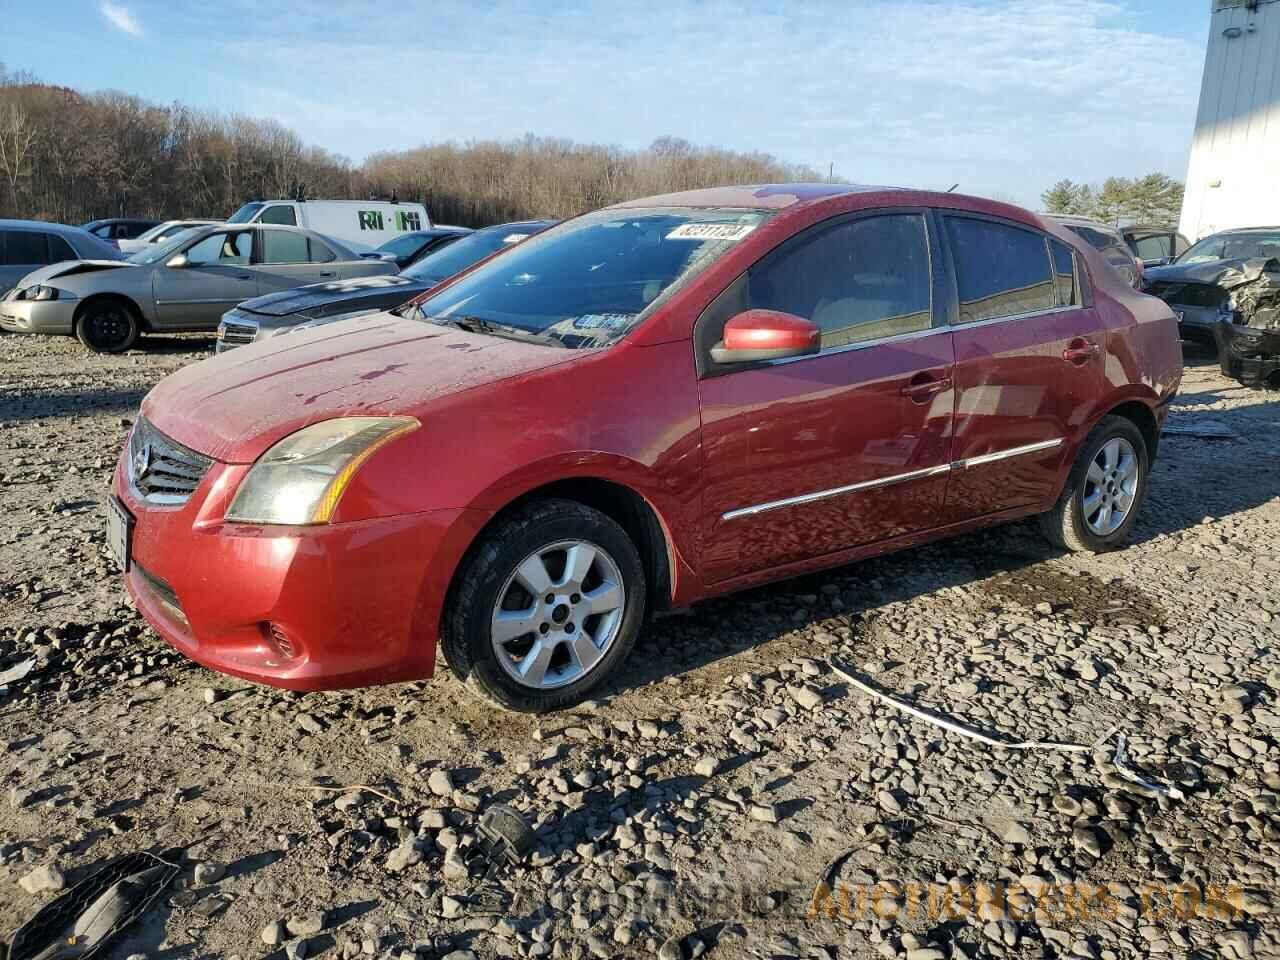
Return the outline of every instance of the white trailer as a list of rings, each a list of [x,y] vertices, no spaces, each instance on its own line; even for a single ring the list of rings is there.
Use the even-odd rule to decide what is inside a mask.
[[[432,224],[424,204],[393,201],[318,200],[263,200],[247,202],[228,219],[227,223],[265,223],[301,226],[348,243],[356,250],[371,249],[402,234],[430,228]]]
[[[1217,231],[1239,227],[1280,225],[1280,0],[1209,0],[1212,4],[1209,40],[1179,230],[1192,241]]]

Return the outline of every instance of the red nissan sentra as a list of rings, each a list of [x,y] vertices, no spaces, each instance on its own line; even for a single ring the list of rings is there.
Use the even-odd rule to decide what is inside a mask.
[[[1163,302],[1133,291],[1093,249],[1056,225],[1014,206],[947,193],[794,184],[701,190],[629,202],[572,219],[459,275],[405,307],[266,341],[186,367],[148,394],[116,471],[108,532],[139,610],[179,651],[220,672],[305,691],[429,678],[438,650],[469,686],[509,709],[539,711],[572,705],[622,666],[649,612],[1033,514],[1056,545],[1095,552],[1121,544],[1132,530],[1181,365],[1176,320]]]

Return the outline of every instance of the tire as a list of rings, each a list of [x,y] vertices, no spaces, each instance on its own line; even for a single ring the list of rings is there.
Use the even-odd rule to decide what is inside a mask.
[[[555,499],[535,502],[502,521],[472,548],[456,575],[443,617],[440,649],[448,665],[469,690],[498,707],[514,711],[539,713],[565,708],[580,702],[627,658],[643,622],[647,585],[638,549],[620,525],[601,512],[572,500]]]
[[[1145,496],[1150,464],[1148,448],[1141,432],[1130,420],[1109,414],[1103,418],[1088,436],[1072,469],[1062,494],[1054,508],[1039,517],[1042,532],[1054,544],[1069,551],[1101,553],[1122,546],[1130,535]],[[1127,456],[1133,456],[1134,472],[1131,483],[1123,468]],[[1110,451],[1118,452],[1114,471],[1107,466]],[[1116,510],[1126,503],[1127,507],[1118,523]],[[1103,513],[1108,503],[1112,505],[1110,513]]]
[[[134,346],[140,334],[140,321],[132,305],[119,298],[103,298],[91,302],[81,310],[75,321],[75,333],[78,340],[91,352],[115,354],[124,352]]]

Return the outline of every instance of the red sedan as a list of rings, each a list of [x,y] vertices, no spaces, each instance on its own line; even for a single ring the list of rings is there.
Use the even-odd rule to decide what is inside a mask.
[[[1181,379],[1177,323],[1165,303],[1133,291],[1086,243],[1019,207],[952,194],[791,184],[702,190],[628,202],[570,220],[461,274],[405,307],[267,341],[181,369],[148,394],[115,473],[109,534],[140,612],[180,651],[219,672],[306,691],[431,677],[438,649],[468,686],[513,710],[548,710],[575,703],[621,666],[650,612],[1033,514],[1058,546],[1099,552],[1123,542],[1135,524],[1167,406]]]

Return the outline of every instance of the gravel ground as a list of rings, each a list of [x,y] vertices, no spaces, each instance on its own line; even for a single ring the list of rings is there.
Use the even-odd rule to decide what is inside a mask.
[[[1226,426],[1234,439],[1166,434],[1132,547],[1106,556],[1057,555],[1026,522],[704,604],[645,629],[625,679],[576,712],[541,719],[496,713],[472,700],[447,674],[424,684],[301,696],[248,685],[204,671],[168,650],[129,608],[105,552],[100,509],[126,425],[145,390],[165,374],[210,352],[208,339],[153,340],[124,358],[87,356],[74,341],[0,336],[0,670],[34,657],[35,669],[0,698],[0,931],[6,932],[113,855],[186,847],[184,872],[112,956],[637,957],[977,957],[1280,957],[1276,885],[1280,870],[1280,657],[1280,459],[1278,398],[1224,381],[1208,354],[1188,348],[1188,372],[1170,424],[1175,429]],[[1093,744],[1114,728],[1125,735],[1131,767],[1183,794],[1172,798],[1127,779],[1112,765],[1114,743],[1081,752],[995,749],[907,715],[845,682],[833,661],[885,692],[1009,741],[1045,739]],[[466,865],[479,814],[495,800],[515,804],[538,831],[531,862],[486,885]],[[829,878],[851,894],[812,906],[813,886],[834,859]]]

